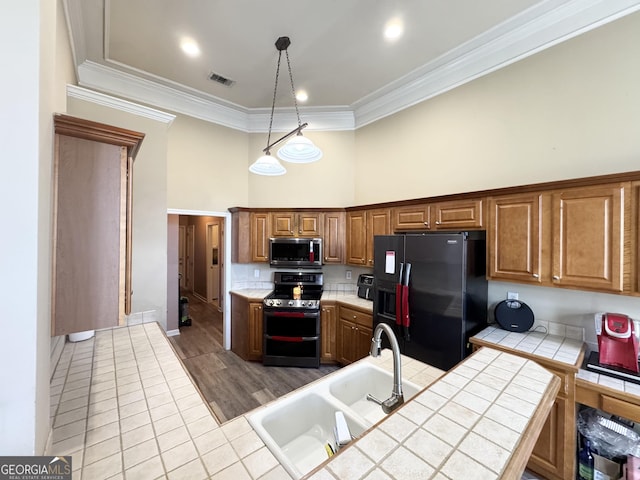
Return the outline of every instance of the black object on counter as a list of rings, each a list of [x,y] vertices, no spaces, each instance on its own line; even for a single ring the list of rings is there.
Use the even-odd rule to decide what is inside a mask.
[[[530,307],[523,302],[516,300],[505,300],[498,303],[494,311],[495,318],[500,327],[506,330],[514,332],[526,332],[531,328],[534,322],[534,315]]]

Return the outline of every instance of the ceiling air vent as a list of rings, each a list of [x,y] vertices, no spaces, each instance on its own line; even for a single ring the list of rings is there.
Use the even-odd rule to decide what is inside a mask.
[[[236,82],[232,80],[222,76],[212,71],[209,75],[209,79],[213,81],[221,84],[226,86],[230,86],[234,84]]]

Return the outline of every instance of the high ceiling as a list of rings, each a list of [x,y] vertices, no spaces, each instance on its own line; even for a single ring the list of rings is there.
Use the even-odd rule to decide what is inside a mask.
[[[295,88],[308,92],[308,101],[299,105],[310,118],[310,128],[355,128],[387,115],[640,8],[640,0],[405,0],[64,0],[80,85],[130,100],[188,114],[249,131],[261,131],[272,102],[278,52],[274,44],[279,36],[288,36],[291,40],[289,51]],[[289,109],[294,106],[284,55],[275,107]],[[404,35],[392,42],[382,36],[386,23],[397,18],[404,27]],[[186,57],[179,45],[185,36],[196,41],[202,53],[196,57]],[[235,82],[227,87],[208,79],[212,71]]]

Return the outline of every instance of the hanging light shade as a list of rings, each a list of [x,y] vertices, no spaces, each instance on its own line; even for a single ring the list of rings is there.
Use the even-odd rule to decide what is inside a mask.
[[[255,174],[267,176],[277,176],[285,174],[286,170],[275,157],[271,156],[270,153],[266,153],[266,154],[258,158],[249,168],[250,172]]]
[[[279,53],[276,71],[273,98],[267,141],[267,146],[263,149],[264,155],[254,162],[249,168],[250,172],[261,175],[281,175],[286,173],[286,169],[270,153],[270,149],[284,140],[293,137],[282,147],[277,151],[277,156],[283,160],[293,163],[310,163],[322,159],[322,152],[313,142],[302,135],[302,131],[308,124],[301,124],[293,80],[290,62],[287,49],[291,43],[289,37],[279,37],[275,44]],[[285,52],[298,124],[296,128],[272,143],[270,140],[272,128],[281,59],[283,50]]]
[[[278,150],[277,155],[280,159],[293,163],[310,163],[321,159],[323,155],[322,151],[309,139],[299,133],[293,137],[282,147]]]

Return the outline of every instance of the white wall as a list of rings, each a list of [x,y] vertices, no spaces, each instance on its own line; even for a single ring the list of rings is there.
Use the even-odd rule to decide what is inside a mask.
[[[3,346],[0,350],[0,451],[4,455],[31,455],[43,453],[49,430],[49,362],[50,330],[50,246],[52,138],[52,114],[56,101],[56,83],[51,81],[55,73],[57,3],[37,0],[25,0],[12,4],[9,15],[5,12],[0,18],[0,39],[3,45],[20,48],[3,48],[3,64],[16,74],[4,75],[0,81],[0,101],[3,113],[0,117],[0,133],[3,146],[3,173],[0,179],[0,201],[4,207],[3,221],[6,228],[0,239],[0,262],[4,274],[0,280],[0,301],[3,306],[2,317]]]

